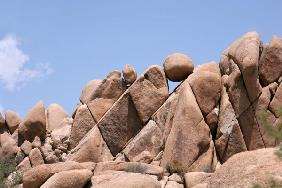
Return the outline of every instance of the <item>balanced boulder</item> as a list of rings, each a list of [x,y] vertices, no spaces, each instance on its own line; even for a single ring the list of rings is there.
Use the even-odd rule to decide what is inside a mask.
[[[173,53],[166,58],[164,62],[164,70],[166,75],[169,80],[174,81],[181,81],[185,79],[193,72],[194,66],[191,58],[184,54],[178,53]]]
[[[137,74],[133,66],[132,66],[128,64],[126,64],[122,72],[123,74],[123,78],[126,84],[127,84],[131,85],[137,78]]]

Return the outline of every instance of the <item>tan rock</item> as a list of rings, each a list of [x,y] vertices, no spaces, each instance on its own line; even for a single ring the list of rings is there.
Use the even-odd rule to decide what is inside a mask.
[[[32,149],[32,145],[29,141],[25,140],[24,142],[20,147],[23,152],[27,155],[29,155],[29,154]]]
[[[54,103],[50,105],[49,105],[46,111],[46,115],[47,121],[46,119],[47,126],[47,130],[52,131],[52,130],[61,128],[62,124],[62,121],[68,116],[64,109],[59,105],[55,103]]]
[[[31,162],[32,167],[38,166],[39,165],[44,164],[44,161],[41,153],[39,149],[37,148],[35,148],[31,150],[29,154],[30,164]]]
[[[259,76],[262,83],[265,86],[273,82],[278,81],[279,78],[282,74],[282,39],[281,37],[273,36],[269,44],[265,46],[261,55],[259,62]]]
[[[168,97],[168,89],[167,82],[165,76],[165,74],[161,67],[155,65],[150,67],[149,67],[141,77],[129,88],[129,92],[136,109],[140,118],[144,125],[150,118],[165,101]]]
[[[100,132],[96,125],[95,128],[90,131],[87,135],[87,136],[82,139],[77,146],[73,149],[69,155],[67,160],[70,160],[80,162],[86,162],[90,161],[95,162],[109,161],[113,160],[113,157],[110,152],[100,133]]]
[[[36,136],[33,141],[32,143],[32,147],[35,148],[39,148],[41,145],[41,141],[39,137],[37,136]]]
[[[165,145],[164,155],[161,164],[162,166],[167,168],[170,172],[186,172],[199,156],[203,154],[209,146],[210,142],[209,127],[204,121],[201,111],[197,103],[194,95],[188,81],[185,81],[179,93],[179,98],[171,130]]]
[[[183,184],[184,182],[181,176],[176,173],[174,173],[168,177],[169,182],[170,181],[174,181],[178,183]]]
[[[144,128],[130,141],[122,152],[129,160],[135,162],[138,155],[139,155],[144,151],[148,152],[150,157],[148,161],[146,162],[150,163],[159,152],[161,151],[163,143],[162,140],[162,134],[161,130],[156,124],[153,120],[150,120]]]
[[[165,186],[165,188],[184,188],[184,185],[174,181],[168,181]]]
[[[282,162],[275,154],[275,149],[271,148],[266,149],[258,149],[260,150],[242,152],[235,155],[228,159],[216,172],[212,174],[210,178],[207,178],[205,182],[208,184],[208,187],[222,187],[220,186],[229,187],[240,187],[245,188],[255,186],[253,185],[258,184],[263,187],[270,187],[271,179],[275,176],[282,176]]]
[[[41,187],[42,188],[58,187],[61,188],[83,188],[91,178],[92,174],[91,170],[85,169],[74,169],[76,170],[72,170],[59,172],[50,177]]]
[[[21,163],[17,165],[16,170],[22,173],[23,173],[29,170],[30,168],[31,170],[31,166],[30,162],[29,157],[25,157]]]
[[[87,163],[78,163],[73,161],[69,161],[67,162],[63,162],[51,164],[45,164],[37,166],[31,169],[24,173],[23,178],[23,187],[26,188],[35,188],[39,187],[50,177],[54,174],[59,172],[77,169],[86,169],[93,170],[94,168],[93,164]]]
[[[96,123],[93,118],[86,104],[82,105],[78,108],[77,112],[73,121],[73,124],[71,128],[70,139],[70,149],[73,149],[85,135],[92,127],[94,127]]]
[[[113,171],[115,172],[108,172],[104,174],[99,175],[95,175],[91,178],[92,186],[94,188],[109,188],[107,187],[123,188],[161,188],[161,184],[156,180],[148,175],[141,174],[135,173],[131,173],[119,172]]]
[[[35,137],[35,136],[39,136],[42,140],[45,139],[46,129],[46,121],[45,110],[44,105],[42,101],[40,101],[32,108],[31,108],[24,120],[23,120],[19,126],[18,130],[19,140],[19,144],[23,143],[24,140],[28,140],[28,141],[32,142]]]
[[[6,123],[8,127],[11,134],[16,130],[21,122],[21,119],[19,115],[17,115],[19,114],[11,110],[7,110],[6,112],[5,110],[5,117]]]
[[[206,181],[207,178],[211,177],[212,173],[200,172],[189,172],[184,175],[185,183],[186,187],[188,188],[192,187],[191,188],[198,184],[200,184]]]
[[[128,64],[126,64],[122,72],[123,74],[123,78],[126,84],[130,84],[131,85],[137,78],[137,74],[133,66],[132,66]]]
[[[96,123],[100,120],[105,113],[110,109],[113,104],[114,104],[115,100],[111,99],[96,98],[91,101],[87,103],[87,105]]]
[[[256,100],[259,96],[261,92],[262,89],[259,82],[258,75],[258,65],[260,50],[260,41],[258,33],[254,32],[249,32],[247,33],[237,40],[229,47],[228,52],[229,57],[237,64],[242,74],[242,75],[246,89],[248,93],[249,99],[252,102]]]
[[[0,114],[0,134],[1,134],[8,131],[8,128],[5,121],[4,116],[3,118],[1,111]]]
[[[137,173],[152,175],[154,175],[158,177],[158,179],[161,179],[162,178],[164,174],[164,170],[162,167],[144,163],[134,162],[118,162],[114,161],[116,162],[105,162],[97,163],[96,167],[94,171],[94,174],[100,173],[104,173],[104,172],[109,170],[116,171],[121,171]]]
[[[61,145],[69,138],[71,131],[71,127],[73,122],[72,118],[64,118],[62,122],[61,123],[60,128],[55,129],[51,132],[51,136],[52,140],[53,141],[56,148],[57,148]]]
[[[247,149],[244,139],[243,140],[243,135],[240,128],[239,123],[236,118],[235,112],[229,100],[229,99],[225,86],[222,90],[221,95],[220,107],[219,118],[217,133],[215,144],[215,145],[219,159],[221,162],[225,162],[228,158],[237,153],[248,150]]]
[[[20,150],[19,146],[18,148],[16,142],[9,133],[5,132],[2,134],[0,134],[0,160],[4,161],[7,160],[13,159],[17,154]]]
[[[282,100],[282,84],[280,84],[274,96],[274,97],[270,103],[269,108],[272,113],[277,117],[280,117],[281,116]]]
[[[93,96],[95,92],[102,82],[102,80],[92,80],[90,81],[85,85],[83,89],[80,97],[80,101],[84,104],[87,104],[85,103],[89,102],[95,98],[94,96]]]
[[[178,53],[173,53],[166,58],[163,65],[164,67],[165,73],[168,79],[172,81],[181,81],[185,79],[193,72],[194,66],[192,62],[192,59],[184,54]]]

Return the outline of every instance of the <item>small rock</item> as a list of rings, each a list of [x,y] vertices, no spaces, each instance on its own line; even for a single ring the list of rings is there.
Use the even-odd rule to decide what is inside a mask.
[[[20,147],[23,152],[27,155],[29,155],[29,154],[32,149],[32,145],[29,141],[25,140],[24,142]]]
[[[174,181],[178,183],[183,184],[184,183],[182,177],[176,173],[174,173],[168,177],[169,182],[170,181]]]
[[[137,78],[137,74],[133,66],[126,64],[122,72],[123,74],[123,78],[126,84],[127,84],[131,85]]]
[[[41,141],[39,137],[37,136],[36,136],[33,141],[32,143],[32,147],[35,148],[40,148],[41,146]]]
[[[44,161],[40,151],[38,148],[35,148],[31,150],[29,154],[29,158],[32,165],[32,167],[38,166],[39,165],[44,164]]]

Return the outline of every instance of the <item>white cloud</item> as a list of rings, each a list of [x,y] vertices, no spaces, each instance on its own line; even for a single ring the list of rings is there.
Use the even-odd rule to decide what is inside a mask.
[[[19,39],[13,36],[9,35],[0,40],[0,80],[6,89],[12,91],[19,89],[25,85],[25,84],[33,79],[47,75],[52,73],[53,71],[48,64],[38,64],[35,68],[31,69],[26,67],[27,62],[28,63],[30,59],[28,55],[23,52],[19,47],[20,43]]]

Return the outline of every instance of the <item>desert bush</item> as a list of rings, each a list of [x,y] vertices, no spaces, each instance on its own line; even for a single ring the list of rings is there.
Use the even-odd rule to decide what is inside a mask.
[[[21,173],[16,171],[16,168],[17,164],[16,159],[13,159],[9,158],[11,159],[6,159],[0,160],[0,188],[4,188],[8,186],[6,185],[7,179],[7,178],[11,173],[12,175],[12,179],[9,179],[9,185],[15,185],[20,183],[22,179],[22,175]]]

